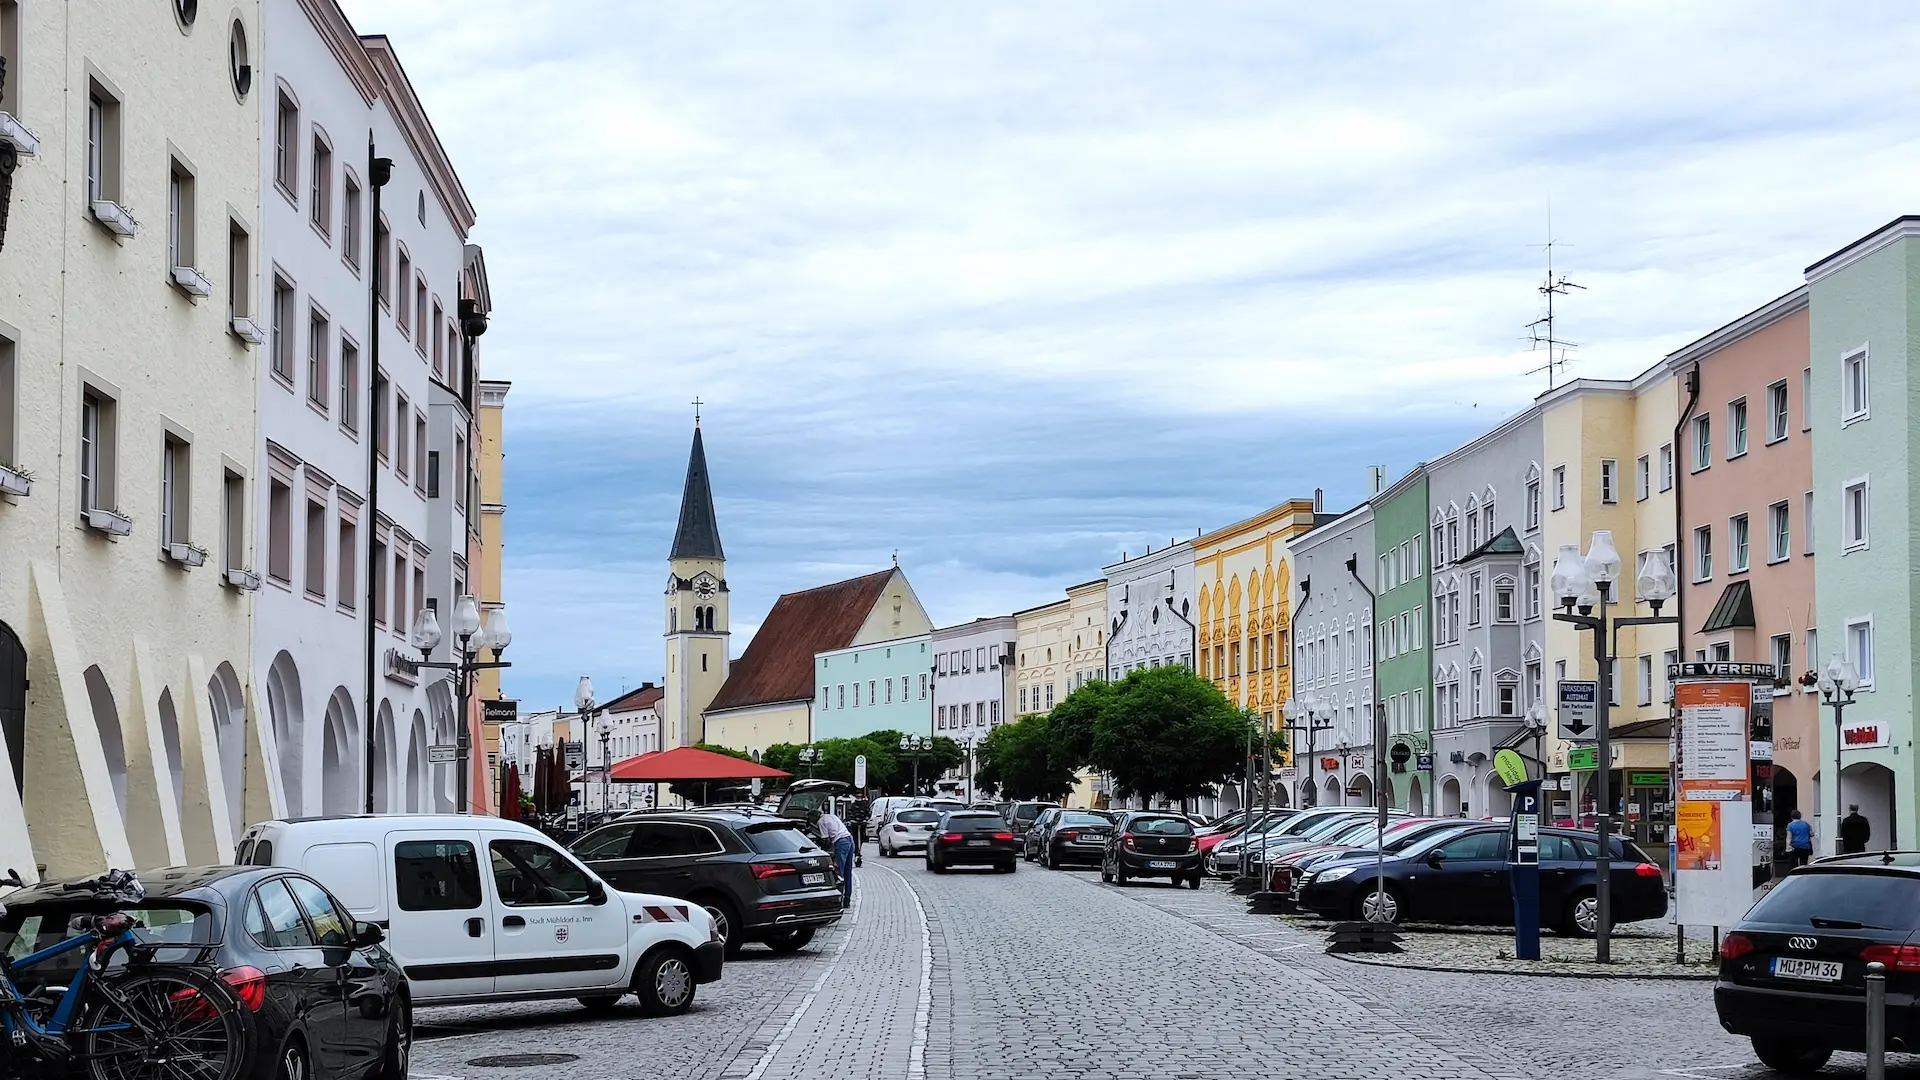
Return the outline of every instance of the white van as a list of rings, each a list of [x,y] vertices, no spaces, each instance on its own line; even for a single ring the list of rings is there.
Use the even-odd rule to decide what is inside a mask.
[[[386,947],[403,966],[416,1006],[573,996],[590,1009],[608,1009],[630,991],[650,1013],[683,1013],[693,1002],[696,985],[721,978],[724,945],[707,911],[672,897],[616,891],[544,835],[520,822],[482,816],[434,815],[366,815],[267,821],[248,828],[237,848],[235,863],[296,868],[323,883],[358,918],[386,929]]]

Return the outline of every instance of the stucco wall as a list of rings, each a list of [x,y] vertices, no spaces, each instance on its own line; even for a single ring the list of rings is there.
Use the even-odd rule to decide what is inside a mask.
[[[933,704],[932,654],[929,638],[925,635],[818,654],[815,659],[814,739],[854,738],[875,730],[890,729],[907,734],[932,735]]]

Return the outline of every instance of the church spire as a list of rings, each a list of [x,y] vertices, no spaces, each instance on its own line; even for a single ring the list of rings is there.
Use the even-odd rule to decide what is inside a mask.
[[[724,559],[712,498],[701,430],[697,419],[683,493],[678,524],[669,559]]]

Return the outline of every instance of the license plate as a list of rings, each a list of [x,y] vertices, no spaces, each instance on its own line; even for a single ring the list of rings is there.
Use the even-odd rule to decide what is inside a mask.
[[[1081,836],[1076,842],[1087,845],[1098,845],[1105,843],[1105,837],[1099,836]]]
[[[973,847],[982,847],[987,846],[990,842],[986,840],[966,840],[966,846]]]
[[[1171,869],[1175,868],[1177,864],[1172,861],[1151,861],[1147,864],[1149,869]]]
[[[1772,973],[1775,977],[1827,982],[1839,982],[1842,977],[1842,965],[1838,962],[1809,960],[1785,957],[1772,960]]]
[[[802,874],[801,879],[803,885],[825,885],[827,876],[823,873],[813,873],[811,874]]]

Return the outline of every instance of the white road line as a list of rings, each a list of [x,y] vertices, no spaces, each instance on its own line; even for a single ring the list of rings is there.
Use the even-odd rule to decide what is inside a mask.
[[[774,1059],[782,1049],[838,966],[852,938],[852,927],[856,922],[863,900],[864,892],[856,887],[854,901],[842,923],[847,929],[827,966],[759,1058],[744,1080],[761,1080]]]
[[[1696,1066],[1686,1069],[1669,1069],[1661,1070],[1660,1075],[1687,1078],[1691,1080],[1726,1080],[1722,1077],[1710,1076],[1704,1074],[1734,1069],[1740,1069],[1753,1067],[1752,1062],[1733,1065],[1707,1066]]]
[[[916,1009],[914,1036],[909,1054],[908,1080],[926,1080],[925,1057],[930,1027],[932,962],[933,958],[929,918],[916,890],[896,871],[889,867],[884,867],[899,880],[912,899],[919,919],[921,939],[921,962],[919,988]]]
[[[458,1034],[416,1039],[417,1044],[424,1045],[486,1035],[496,1034],[498,1032],[484,1031],[471,1031]]]

